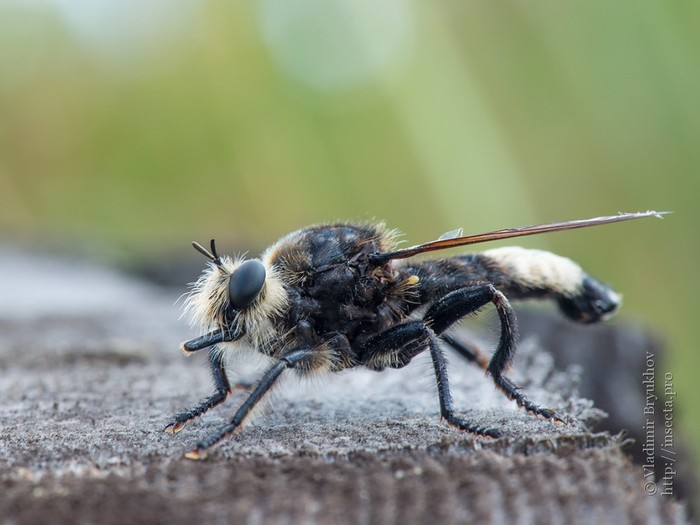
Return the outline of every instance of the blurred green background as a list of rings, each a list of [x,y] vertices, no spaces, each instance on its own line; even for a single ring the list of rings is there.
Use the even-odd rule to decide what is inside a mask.
[[[459,226],[469,233],[517,225],[651,209],[674,210],[670,217],[525,239],[521,245],[549,249],[570,257],[624,294],[626,304],[617,321],[640,320],[665,336],[678,395],[676,420],[687,435],[700,435],[699,335],[697,329],[700,238],[696,230],[700,175],[700,3],[603,0],[572,2],[412,2],[408,0],[263,0],[256,2],[93,0],[0,0],[0,233],[6,242],[102,246],[118,265],[190,249],[189,242],[217,237],[221,251],[234,247],[258,251],[292,229],[321,221],[380,218],[405,232],[408,243],[424,242]]]

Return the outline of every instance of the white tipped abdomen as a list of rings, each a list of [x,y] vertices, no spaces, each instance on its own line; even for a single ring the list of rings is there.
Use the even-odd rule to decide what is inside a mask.
[[[565,296],[574,296],[580,291],[585,274],[581,268],[576,263],[569,259],[547,251],[517,247],[504,247],[484,251],[481,255],[491,260],[498,269],[509,276],[516,283],[527,288],[540,289],[551,289]]]

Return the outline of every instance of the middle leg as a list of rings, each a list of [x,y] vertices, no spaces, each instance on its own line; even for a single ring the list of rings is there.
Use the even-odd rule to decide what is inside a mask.
[[[370,369],[381,370],[387,366],[398,368],[404,366],[428,346],[430,350],[436,377],[441,415],[450,425],[462,430],[476,434],[491,437],[501,437],[501,432],[496,429],[486,428],[463,419],[456,415],[450,390],[445,357],[439,347],[438,338],[432,329],[422,321],[414,321],[401,324],[388,329],[368,339],[362,347],[360,354],[362,363]]]
[[[496,308],[501,325],[501,333],[498,346],[486,368],[487,372],[493,379],[496,386],[509,398],[528,411],[546,418],[561,421],[551,409],[541,407],[530,401],[521,391],[504,373],[511,364],[515,353],[517,337],[517,327],[514,311],[505,296],[490,283],[486,283],[463,288],[449,293],[432,305],[425,315],[426,322],[436,334],[440,335],[451,326],[466,316],[475,312],[491,302]]]
[[[313,348],[300,348],[295,350],[288,352],[264,374],[256,386],[236,412],[228,424],[222,427],[215,433],[201,440],[194,449],[186,453],[185,457],[189,459],[205,459],[206,451],[224,438],[238,429],[254,408],[272,387],[284,370],[295,367],[314,354]]]

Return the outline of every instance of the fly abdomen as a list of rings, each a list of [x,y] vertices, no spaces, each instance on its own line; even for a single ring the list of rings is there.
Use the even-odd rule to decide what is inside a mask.
[[[422,302],[429,302],[445,294],[466,286],[489,283],[512,300],[525,299],[554,299],[564,314],[573,320],[586,323],[598,321],[608,316],[617,309],[621,301],[619,295],[612,290],[584,272],[579,265],[569,259],[546,251],[512,247],[504,247],[447,259],[421,262],[409,268],[421,278],[419,289]]]

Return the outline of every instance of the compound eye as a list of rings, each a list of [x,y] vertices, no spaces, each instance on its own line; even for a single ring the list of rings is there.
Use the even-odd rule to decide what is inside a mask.
[[[260,292],[265,282],[266,272],[264,265],[258,260],[252,259],[244,262],[234,271],[230,277],[228,286],[229,298],[231,305],[236,309],[242,309],[248,306],[253,302]]]

